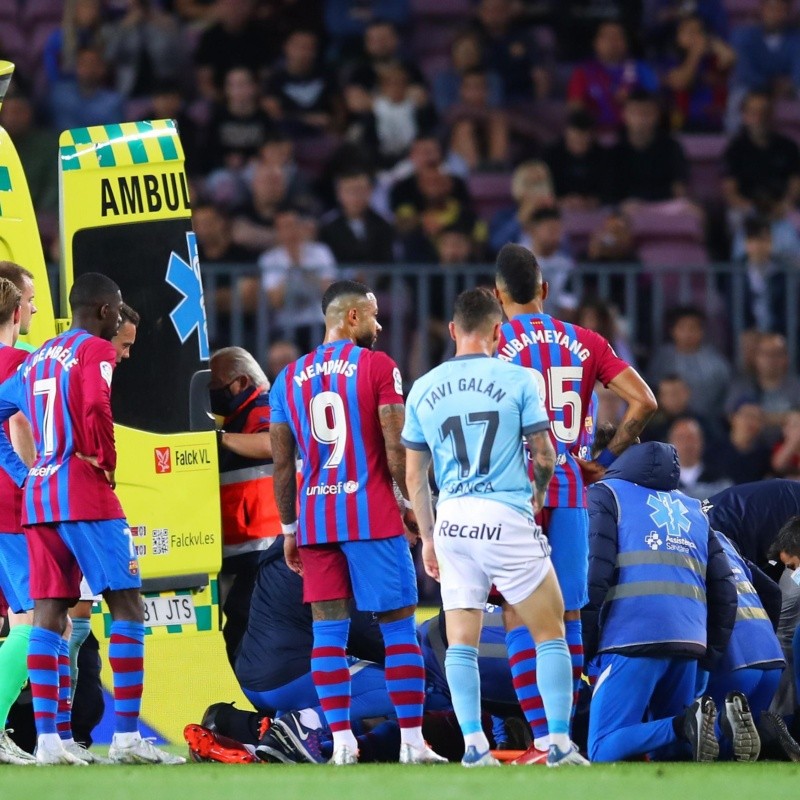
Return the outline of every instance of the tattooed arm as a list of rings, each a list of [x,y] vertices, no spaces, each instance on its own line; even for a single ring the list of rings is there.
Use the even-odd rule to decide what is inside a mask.
[[[534,466],[534,479],[533,483],[534,497],[534,513],[538,513],[544,505],[546,490],[554,472],[556,454],[550,438],[549,430],[541,430],[525,436]]]
[[[406,481],[406,450],[401,441],[401,434],[405,420],[405,406],[401,403],[380,405],[378,409],[379,417],[384,439],[387,461],[390,473],[394,481],[397,485],[404,499],[409,499],[409,493]],[[413,536],[417,536],[419,532],[413,509],[406,508],[403,517],[403,521]]]
[[[288,424],[284,423],[276,423],[271,426],[270,435],[274,468],[273,477],[273,490],[279,515],[282,525],[292,525],[297,523],[297,485],[295,460],[296,448],[294,437]],[[296,573],[302,575],[302,564],[300,560],[295,534],[287,534],[284,538],[284,554],[288,566]]]
[[[608,387],[627,404],[626,412],[613,437],[606,448],[591,461],[577,460],[582,470],[584,479],[587,484],[601,479],[614,458],[619,455],[638,440],[647,423],[657,409],[656,399],[649,387],[637,372],[629,366],[608,383]]]

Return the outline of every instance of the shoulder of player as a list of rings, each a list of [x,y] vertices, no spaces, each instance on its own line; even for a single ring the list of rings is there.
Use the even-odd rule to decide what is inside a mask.
[[[24,362],[30,353],[10,346],[5,346],[0,349],[0,381],[4,381],[13,376]]]
[[[88,337],[79,342],[74,354],[84,359],[88,358],[92,360],[105,361],[110,361],[115,364],[116,359],[116,355],[114,347],[109,341],[93,335],[89,335]]]

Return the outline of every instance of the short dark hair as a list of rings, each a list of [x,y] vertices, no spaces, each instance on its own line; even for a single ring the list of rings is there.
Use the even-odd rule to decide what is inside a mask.
[[[656,94],[640,87],[634,87],[628,94],[625,100],[625,104],[633,102],[639,102],[641,103],[646,102],[658,105],[658,98]]]
[[[707,320],[706,314],[698,307],[690,305],[676,307],[670,311],[668,317],[670,330],[680,320],[686,318],[693,318],[697,320],[705,327]]]
[[[350,280],[340,280],[331,284],[324,293],[322,298],[321,305],[323,315],[325,315],[330,304],[335,300],[340,297],[348,295],[354,295],[364,297],[371,293],[371,289],[361,282]]]
[[[795,516],[786,521],[778,533],[769,550],[769,558],[778,559],[781,552],[785,552],[790,555],[795,556],[800,556],[800,516]]]
[[[746,239],[755,238],[759,238],[766,235],[771,235],[771,225],[768,219],[760,215],[750,215],[745,218],[744,225],[744,234]]]
[[[573,128],[584,131],[589,131],[594,129],[595,125],[595,121],[593,117],[589,112],[582,108],[578,108],[571,111],[567,117],[566,128]]]
[[[120,314],[123,323],[128,322],[138,328],[141,320],[139,313],[135,311],[132,307],[125,303],[122,303],[120,310]]]
[[[536,224],[550,220],[561,220],[561,213],[557,207],[549,207],[545,206],[537,209],[530,215],[529,220],[531,223]]]
[[[473,333],[492,322],[498,322],[502,320],[502,309],[495,295],[484,286],[461,292],[456,299],[454,307],[453,320],[456,325],[466,333]]]
[[[605,422],[597,428],[594,437],[591,448],[591,454],[593,458],[605,449],[617,433],[617,426],[611,422]]]
[[[488,78],[488,72],[486,68],[479,65],[470,67],[462,73],[462,79],[468,76],[478,76],[484,78]]]
[[[496,259],[496,277],[503,285],[514,302],[520,304],[526,304],[530,302],[541,292],[542,280],[542,274],[538,262],[531,251],[520,245],[510,243],[503,246]]]
[[[0,261],[0,277],[10,280],[20,291],[23,291],[25,278],[27,278],[32,281],[35,277],[30,271],[19,265],[10,261]]]
[[[110,278],[103,274],[95,272],[89,272],[78,276],[75,280],[69,294],[69,307],[74,311],[79,308],[90,308],[101,305],[115,297],[120,291],[118,285]]]

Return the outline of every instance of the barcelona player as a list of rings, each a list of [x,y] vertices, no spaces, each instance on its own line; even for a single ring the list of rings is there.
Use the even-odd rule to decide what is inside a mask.
[[[304,601],[312,604],[313,622],[312,678],[335,742],[331,764],[356,764],[358,748],[350,723],[351,678],[345,653],[350,621],[349,601],[352,596],[358,609],[377,613],[386,649],[386,683],[401,730],[400,763],[445,762],[424,743],[421,730],[425,672],[413,618],[417,600],[416,577],[392,483],[393,479],[406,499],[405,452],[399,437],[404,421],[402,382],[398,366],[385,354],[371,349],[380,330],[376,297],[365,285],[352,281],[333,282],[321,299],[326,328],[324,344],[287,366],[276,379],[270,397],[275,496],[285,537],[285,554],[288,565],[304,578]],[[296,448],[303,461],[297,514],[298,488],[295,467]],[[409,527],[416,524],[407,499],[405,520]]]
[[[100,273],[88,273],[76,278],[69,296],[73,327],[48,341],[24,361],[15,376],[0,386],[0,422],[22,410],[31,422],[36,448],[36,459],[29,471],[7,446],[5,436],[0,437],[0,463],[24,490],[22,509],[30,564],[30,593],[34,601],[34,625],[30,637],[28,661],[38,739],[36,757],[38,763],[80,765],[87,763],[64,748],[58,733],[56,717],[60,690],[70,691],[67,642],[61,639],[67,625],[67,610],[80,596],[81,573],[92,591],[103,594],[113,617],[108,656],[114,677],[115,735],[108,756],[117,763],[182,763],[186,760],[159,750],[139,735],[138,725],[143,679],[144,628],[138,563],[122,508],[114,492],[116,457],[110,399],[111,381],[116,358],[111,340],[119,329],[122,299],[116,283]]]
[[[583,666],[580,608],[587,603],[588,533],[584,471],[589,481],[599,479],[616,457],[635,441],[656,409],[656,401],[649,387],[633,368],[617,356],[609,342],[595,332],[562,321],[542,312],[548,289],[534,255],[525,247],[509,244],[502,248],[496,261],[496,292],[508,320],[502,327],[497,355],[501,360],[527,368],[535,380],[550,420],[550,437],[556,451],[555,472],[544,503],[542,521],[552,549],[551,556],[564,599],[566,636],[573,662],[576,698]],[[520,763],[536,763],[545,760],[548,748],[547,727],[536,681],[527,679],[536,669],[535,647],[524,625],[507,609],[508,650],[521,704],[534,733],[534,743]],[[582,462],[574,456],[596,381],[602,382],[629,405],[614,437],[595,460]]]

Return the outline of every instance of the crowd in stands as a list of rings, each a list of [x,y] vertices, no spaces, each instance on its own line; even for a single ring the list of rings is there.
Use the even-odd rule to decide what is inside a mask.
[[[367,279],[372,265],[437,264],[452,275],[464,264],[489,264],[503,243],[517,241],[534,251],[551,286],[546,310],[603,332],[626,358],[637,361],[659,396],[660,410],[647,435],[670,441],[679,449],[683,490],[702,498],[724,485],[772,475],[800,477],[800,384],[787,341],[787,318],[800,249],[800,4],[786,0],[602,0],[55,0],[0,0],[0,55],[17,63],[17,73],[0,115],[26,169],[45,244],[57,259],[57,133],[66,128],[166,117],[177,119],[190,179],[201,264],[249,264],[249,276],[215,283],[214,307],[224,317],[236,302],[251,315],[266,296],[274,338],[293,338],[300,347],[313,345],[311,323],[319,321],[319,296],[342,273]],[[663,333],[648,328],[649,271],[707,268],[715,261],[738,265],[690,288],[696,308],[662,297],[673,310]],[[626,300],[615,277],[602,288],[593,278],[606,264],[639,263],[637,329],[626,324]],[[429,336],[434,359],[448,349],[441,285],[430,282],[430,318],[416,328]],[[414,299],[394,297],[381,308],[385,319],[414,308]],[[725,324],[729,312],[748,330],[738,344],[730,341]],[[615,417],[614,399],[600,394],[600,421]],[[222,323],[215,344],[227,344]]]

